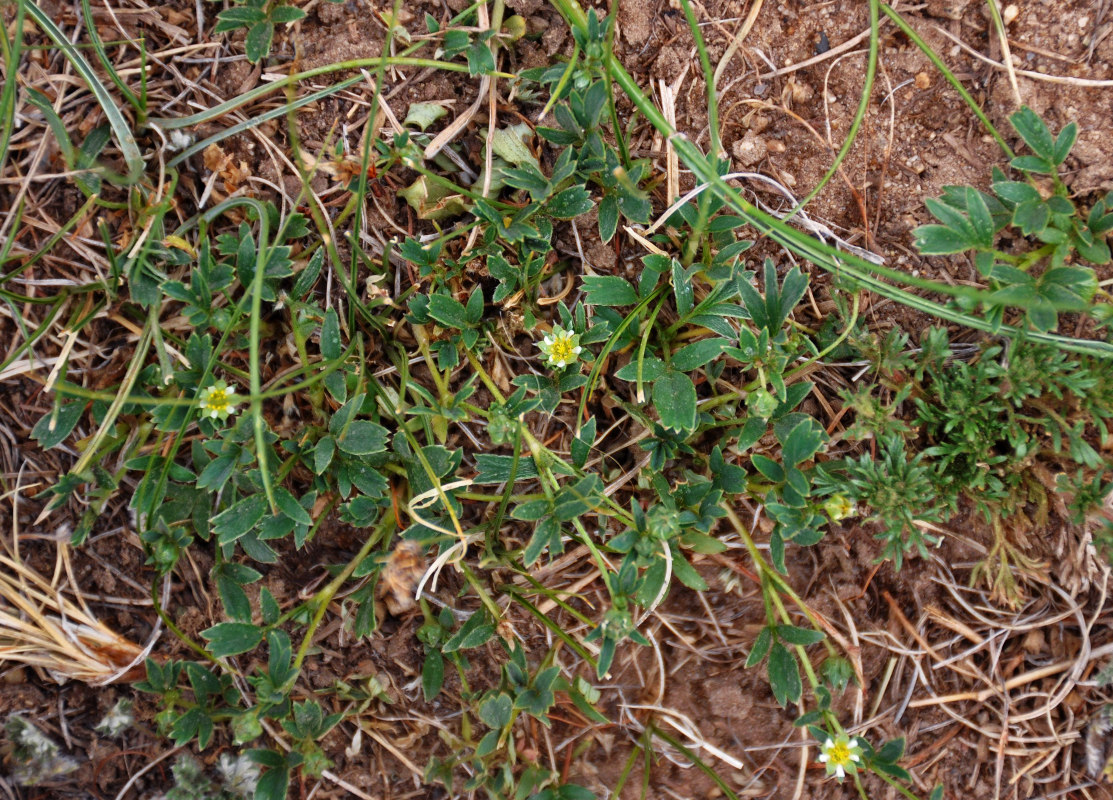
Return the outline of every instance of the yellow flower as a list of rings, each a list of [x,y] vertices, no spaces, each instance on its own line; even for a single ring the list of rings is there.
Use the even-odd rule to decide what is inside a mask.
[[[566,331],[558,325],[553,328],[551,333],[544,337],[538,347],[547,358],[547,363],[553,368],[562,369],[576,362],[583,348],[578,344],[579,336],[571,331]]]
[[[830,497],[824,502],[823,507],[832,521],[837,522],[856,514],[856,506],[848,497],[842,494],[835,494]]]
[[[835,775],[840,782],[848,772],[852,774],[857,771],[857,766],[861,759],[862,750],[856,740],[852,740],[845,734],[840,734],[833,739],[829,737],[821,746],[820,762],[825,764],[828,775]]]
[[[200,391],[197,397],[203,414],[215,419],[223,420],[235,412],[236,401],[234,397],[235,387],[227,385],[225,381],[220,380]]]

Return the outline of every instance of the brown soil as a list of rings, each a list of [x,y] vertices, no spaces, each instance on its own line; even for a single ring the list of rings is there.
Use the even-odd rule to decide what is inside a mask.
[[[1010,692],[933,703],[932,697],[981,691],[1043,667],[1077,658],[1082,629],[1101,613],[1103,579],[1077,551],[1080,531],[1060,521],[1031,547],[1054,566],[1047,584],[1031,586],[1027,604],[1015,611],[985,606],[979,594],[944,588],[941,575],[962,587],[990,541],[974,518],[960,519],[931,561],[914,560],[898,575],[888,563],[876,566],[879,548],[869,527],[846,527],[807,551],[794,551],[790,568],[798,593],[856,646],[863,685],[835,699],[843,720],[869,723],[872,742],[904,735],[918,795],[942,782],[947,797],[1109,797],[1084,774],[1077,740],[1099,697],[1089,663],[1066,689],[1055,671]],[[703,740],[739,762],[738,768],[705,749],[699,753],[741,798],[851,798],[854,788],[824,780],[812,746],[773,699],[763,670],[742,667],[765,613],[743,549],[733,549],[696,563],[712,589],[703,596],[677,590],[644,627],[657,648],[625,646],[603,691],[602,707],[614,725],[587,726],[571,705],[554,708],[552,729],[521,725],[519,746],[606,798],[627,767],[653,705],[692,722]],[[977,278],[972,262],[924,260],[911,250],[911,229],[929,220],[923,202],[949,184],[985,186],[1001,152],[954,91],[907,38],[883,22],[877,88],[857,143],[836,177],[809,207],[811,216],[902,270],[959,284]],[[790,70],[869,29],[866,3],[768,0],[719,80],[723,143],[736,169],[763,173],[802,196],[821,179],[846,133],[863,85],[866,39],[847,54]],[[352,642],[334,625],[327,626],[305,676],[312,690],[376,675],[394,702],[374,706],[361,748],[353,747],[354,728],[343,724],[323,742],[336,776],[374,798],[453,797],[418,780],[429,758],[452,753],[437,721],[454,707],[443,697],[427,704],[421,696],[420,614],[390,615],[370,641]],[[165,754],[169,745],[153,734],[153,700],[125,686],[54,685],[30,669],[8,667],[2,674],[0,717],[24,712],[82,763],[79,770],[50,785],[23,788],[0,780],[8,798],[118,797],[131,778]],[[643,87],[676,81],[679,127],[702,148],[708,147],[706,100],[693,42],[681,12],[666,0],[622,0],[617,53]],[[1087,0],[1035,0],[1022,5],[1008,32],[1014,62],[1025,71],[1087,79],[1113,79],[1113,45],[1106,3]],[[121,499],[106,508],[89,544],[73,554],[76,581],[107,625],[136,642],[146,642],[157,620],[143,589],[154,579]],[[906,14],[913,27],[944,57],[1006,137],[1016,144],[1006,119],[1017,104],[1007,74],[962,52],[947,33],[996,61],[1002,54],[982,2],[931,0]],[[1049,83],[1018,76],[1019,99],[1039,112],[1054,131],[1074,120],[1081,129],[1066,178],[1082,202],[1113,188],[1113,94],[1109,89]],[[309,18],[280,34],[274,52],[307,68],[380,54],[384,25],[364,5],[312,2]],[[27,433],[51,405],[35,382],[22,378],[2,383],[0,414],[19,440],[0,439],[5,491],[17,481],[48,485],[73,459],[34,450]],[[345,562],[359,547],[358,533],[338,524],[324,529],[306,551],[272,569],[263,582],[284,606],[328,564]],[[195,636],[213,623],[220,606],[205,563],[197,556],[173,587],[166,610],[186,635]],[[479,81],[445,73],[388,75],[388,102],[399,120],[413,101],[452,99],[457,114],[474,100]],[[646,778],[649,798],[713,798],[723,792],[678,752],[657,741]],[[520,42],[510,71],[539,66],[572,47],[570,35],[548,5],[528,0],[511,5],[541,37]],[[233,35],[226,62],[181,62],[182,71],[227,98],[251,88],[260,80]],[[298,117],[302,145],[319,148],[368,107],[333,97]],[[253,132],[223,142],[224,153],[272,186],[291,187],[291,173]],[[712,0],[697,9],[715,66],[751,7],[735,0]],[[105,740],[91,729],[120,696],[136,699],[140,725],[118,740]],[[895,304],[875,301],[865,309],[871,330],[922,331],[926,320]],[[495,684],[505,654],[493,645],[470,654],[472,691]],[[583,225],[583,248],[600,272],[637,253],[632,241],[605,248]],[[172,787],[167,759],[133,782],[125,797],[152,797]],[[509,621],[532,657],[546,652],[546,631],[527,616],[514,611]],[[415,229],[411,212],[387,192],[375,225]],[[22,545],[25,558],[47,575],[54,569],[54,543],[32,539]],[[159,12],[191,41],[197,35],[192,3],[180,3]],[[419,2],[405,6],[410,32],[423,33],[423,15],[448,16],[441,4]],[[340,783],[292,786],[291,797],[350,797]],[[50,196],[54,218],[65,219],[81,197],[60,185]],[[663,154],[660,138],[644,125],[633,132],[634,150]],[[31,532],[43,504],[23,494],[16,523]],[[643,756],[639,754],[621,798],[641,797]],[[198,196],[209,173],[197,161],[183,179]],[[156,656],[188,656],[171,636],[162,635]],[[10,317],[0,316],[0,353],[17,335]],[[828,276],[812,273],[818,324]],[[826,376],[829,389],[851,384],[856,367]],[[110,384],[128,365],[125,357],[100,365]],[[867,797],[897,797],[880,780],[868,779]],[[447,570],[436,595],[449,602],[458,587]],[[280,124],[265,133],[283,151],[289,138]],[[486,124],[485,107],[463,138],[479,147],[475,131]],[[602,587],[585,587],[582,607],[588,614]],[[201,756],[210,766],[229,742],[221,740]],[[743,184],[766,203],[777,199],[758,184]],[[5,499],[0,526],[12,530],[12,505]],[[1109,631],[1093,629],[1092,647],[1110,642]],[[141,30],[165,40],[166,28],[149,22]],[[838,401],[832,390],[812,403],[825,424],[819,401]],[[784,256],[761,244],[752,258]],[[451,674],[445,690],[453,698],[462,688]],[[454,14],[467,3],[447,0]],[[73,25],[72,9],[57,14]]]

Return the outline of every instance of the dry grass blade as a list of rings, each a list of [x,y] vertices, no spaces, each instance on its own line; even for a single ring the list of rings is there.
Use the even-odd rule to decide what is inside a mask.
[[[48,580],[21,559],[18,544],[18,531],[13,524],[12,539],[3,541],[3,552],[0,556],[0,663],[15,662],[45,671],[57,683],[76,680],[92,684],[105,684],[121,680],[135,680],[134,668],[146,654],[144,649],[109,628],[94,615],[79,596],[72,599],[65,594],[59,584],[58,576],[70,572],[65,554],[66,544],[59,543],[54,580]]]

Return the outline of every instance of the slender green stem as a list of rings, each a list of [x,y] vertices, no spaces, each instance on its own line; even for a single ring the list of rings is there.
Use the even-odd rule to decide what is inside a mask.
[[[315,595],[311,602],[314,609],[313,616],[306,630],[293,663],[293,672],[299,672],[312,643],[313,637],[337,591],[344,585],[364,559],[368,557],[375,546],[389,537],[398,521],[388,512],[371,533],[358,552],[345,566],[343,570]]]
[[[150,596],[154,610],[165,626],[185,645],[204,659],[212,663],[221,663],[205,648],[190,637],[176,625],[162,606],[159,595],[164,577],[152,581]]]
[[[724,795],[732,800],[738,800],[738,797],[718,774],[707,765],[699,756],[673,736],[662,729],[651,721],[647,726],[647,730],[679,751],[694,764],[717,785]]]
[[[997,142],[1006,156],[1011,160],[1015,154],[978,104],[965,88],[954,73],[906,21],[889,4],[882,4],[880,9],[924,54],[944,76]]]
[[[879,0],[869,0],[870,26],[869,48],[862,92],[856,112],[844,141],[831,165],[826,173],[815,186],[792,210],[785,218],[786,221],[803,209],[807,204],[813,200],[839,169],[856,140],[859,128],[867,113],[876,73],[878,53],[879,15]]]
[[[278,513],[268,462],[265,423],[262,411],[260,350],[262,306],[262,289],[266,267],[270,258],[269,237],[269,216],[263,203],[256,199],[239,197],[224,201],[206,213],[203,218],[208,222],[234,207],[242,205],[252,208],[258,216],[259,234],[254,272],[250,289],[249,342],[249,382],[251,394],[250,405],[255,436],[256,454],[262,485],[270,507],[273,513]]]
[[[711,160],[715,173],[718,174],[722,150],[719,120],[717,88],[705,42],[696,17],[689,0],[680,0],[691,33],[695,42],[706,88]],[[690,265],[695,259],[709,220],[713,195],[704,193],[699,197],[697,219],[688,237],[681,262],[686,266]]]

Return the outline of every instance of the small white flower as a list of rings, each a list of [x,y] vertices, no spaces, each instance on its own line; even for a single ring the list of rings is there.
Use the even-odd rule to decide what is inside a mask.
[[[839,734],[835,739],[829,737],[821,746],[821,753],[818,760],[826,766],[827,775],[834,775],[841,782],[848,772],[852,774],[856,771],[858,763],[860,763],[862,750],[856,740],[852,740],[844,734]]]
[[[234,397],[236,387],[228,385],[224,380],[218,380],[213,384],[200,391],[197,396],[203,414],[209,416],[213,419],[219,419],[223,420],[235,412],[236,401]]]
[[[575,363],[583,349],[579,344],[579,335],[570,330],[566,331],[562,326],[556,325],[551,332],[543,337],[538,347],[545,356],[548,365],[556,369],[563,369]]]

